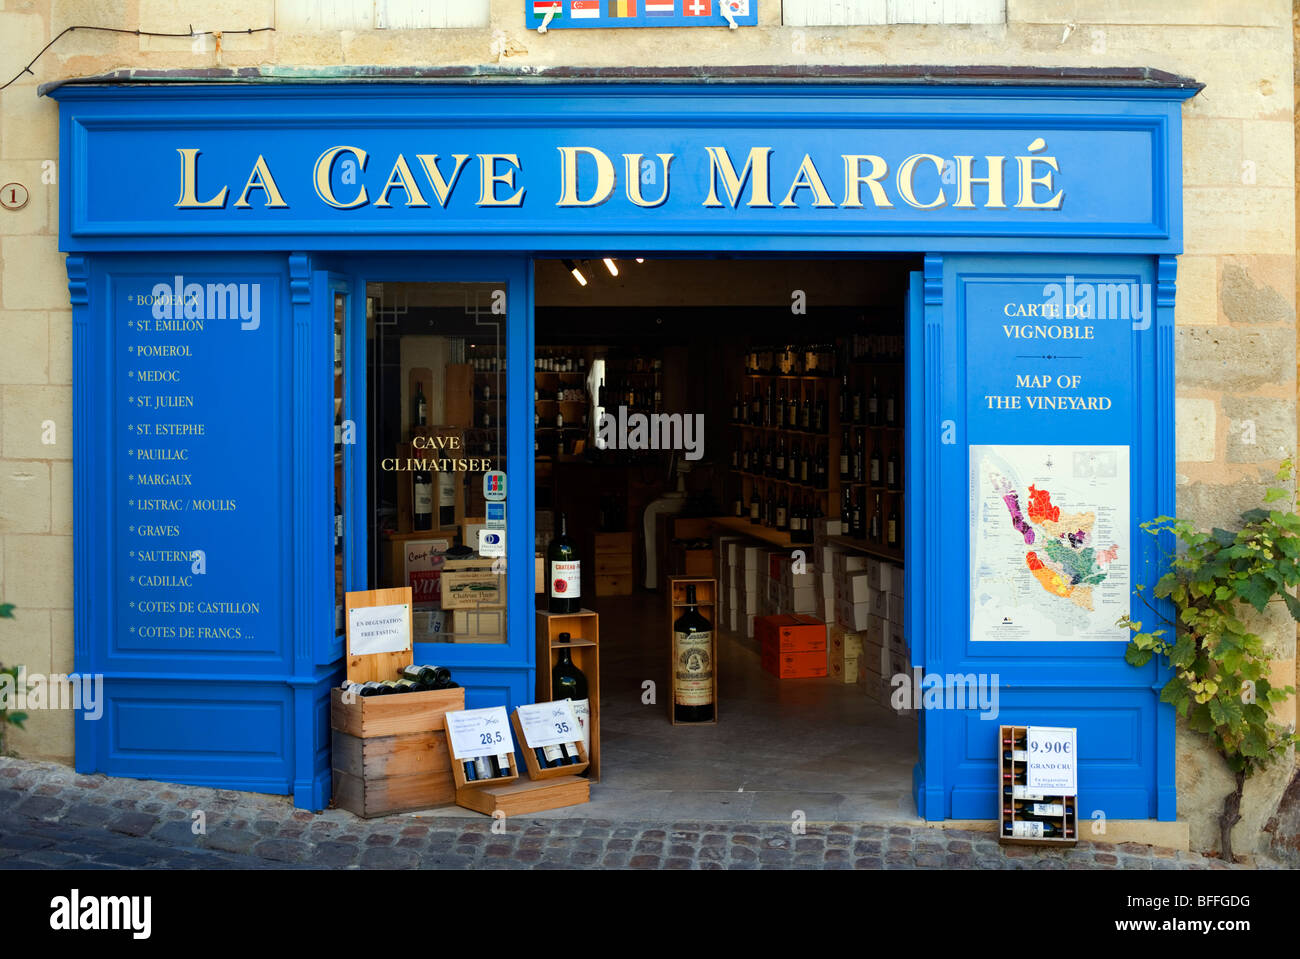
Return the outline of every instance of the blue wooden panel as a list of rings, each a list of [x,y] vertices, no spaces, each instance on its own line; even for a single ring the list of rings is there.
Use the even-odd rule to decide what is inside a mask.
[[[561,85],[497,87],[309,86],[117,88],[61,86],[64,182],[60,237],[69,250],[113,249],[126,236],[138,248],[229,248],[231,236],[246,237],[259,248],[347,250],[377,245],[408,249],[568,250],[590,248],[595,234],[605,252],[664,250],[1026,250],[1091,250],[1177,253],[1181,247],[1179,162],[1170,160],[1181,102],[1192,90],[1154,89],[733,84],[728,87],[648,83],[617,86]],[[724,158],[738,185],[726,186]],[[980,181],[1000,176],[1000,191]]]
[[[978,444],[1045,446],[1087,444],[1127,447],[1131,458],[1127,494],[1130,585],[1151,584],[1157,576],[1155,542],[1137,527],[1172,496],[1172,474],[1159,466],[1171,458],[1172,430],[1157,431],[1156,395],[1173,388],[1162,373],[1157,263],[1153,257],[983,257],[946,256],[927,290],[925,325],[911,320],[909,349],[918,345],[926,390],[909,398],[909,424],[919,424],[923,477],[908,471],[926,505],[908,562],[925,569],[928,582],[953,584],[942,602],[933,588],[920,614],[924,625],[923,664],[927,674],[995,676],[1001,693],[1001,713],[994,722],[971,712],[928,710],[922,720],[922,767],[916,777],[918,804],[926,818],[983,818],[997,813],[992,777],[996,724],[1013,722],[1078,726],[1082,798],[1112,818],[1173,818],[1172,715],[1157,699],[1165,677],[1157,663],[1138,669],[1123,662],[1125,631],[1117,628],[1100,640],[976,641],[971,637],[970,546],[975,524],[970,493],[969,447]],[[1046,301],[1069,277],[1083,297],[1086,284],[1139,289],[1144,309],[1127,315],[1056,321],[1095,326],[1090,342],[1012,345],[1000,329],[1004,304]],[[1055,375],[1085,371],[1079,387],[1059,391],[1112,397],[1108,408],[1074,408],[1048,415],[1035,408],[991,409],[985,398],[993,393],[1044,394],[1015,378],[1050,370]]]

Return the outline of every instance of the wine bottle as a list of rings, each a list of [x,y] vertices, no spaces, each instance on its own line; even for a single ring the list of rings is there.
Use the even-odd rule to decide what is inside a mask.
[[[879,493],[876,496],[875,509],[873,510],[870,522],[870,539],[878,542],[881,538],[882,529],[881,520],[881,506]]]
[[[1021,750],[1013,750],[1011,751],[1004,751],[1003,756],[1003,761],[1012,762],[1023,763],[1028,761],[1028,752]]]
[[[462,763],[465,776],[467,782],[474,781],[478,779],[476,760],[470,759]]]
[[[433,481],[429,472],[422,468],[414,472],[413,483],[414,494],[412,523],[415,530],[428,530],[432,528],[433,522]]]
[[[761,505],[757,484],[754,484],[751,492],[750,511],[749,520],[751,524],[757,525],[760,523]]]
[[[552,670],[552,699],[556,701],[567,699],[579,700],[588,698],[588,682],[583,672],[572,662],[570,649],[571,637],[568,632],[561,632],[558,637],[557,660]]]
[[[502,753],[493,758],[497,769],[497,774],[498,778],[505,777],[510,777],[512,773],[510,757],[508,753]]]
[[[577,741],[569,743],[563,744],[563,750],[567,764],[572,765],[580,764],[582,761]]]
[[[402,677],[430,687],[435,687],[445,682],[451,678],[450,670],[445,667],[429,666],[413,664],[404,667],[401,672]]]
[[[395,685],[401,688],[401,692],[414,692],[425,691],[426,687],[416,681],[406,678],[402,678],[395,681]]]
[[[839,463],[839,477],[841,481],[847,481],[850,477],[850,431],[846,428],[842,430],[840,446]]]
[[[898,514],[897,503],[891,504],[891,509],[887,521],[887,535],[886,542],[889,547],[894,548],[898,547],[898,530],[899,518]]]
[[[787,495],[783,486],[776,508],[776,528],[781,531],[787,531],[789,527],[788,520],[788,506]]]
[[[1067,806],[1063,803],[1030,802],[1024,801],[1015,801],[1012,808],[1023,816],[1028,816],[1050,818],[1060,818],[1065,816],[1067,812]],[[1004,809],[1004,814],[1010,816],[1010,809]]]
[[[1048,798],[1045,794],[1035,791],[1030,791],[1028,787],[1023,785],[1005,785],[1003,791],[1004,795],[1016,799],[1034,801],[1040,801]]]
[[[565,764],[563,752],[559,745],[549,745],[542,747],[542,752],[547,761],[547,768],[551,768],[557,766]]]
[[[891,450],[886,467],[886,484],[888,488],[892,490],[898,488],[898,458],[896,450]]]
[[[486,779],[497,778],[490,759],[488,756],[478,756],[474,761],[477,775],[476,779]]]
[[[1072,835],[1073,830],[1068,827],[1063,828],[1053,823],[1034,820],[1019,820],[1012,822],[1005,822],[1003,826],[1003,835],[1018,838],[1052,838]]]
[[[870,462],[870,484],[873,486],[880,486],[881,464],[879,445],[873,446]]]
[[[438,522],[440,527],[446,527],[455,525],[455,490],[456,474],[447,470],[439,470],[437,479],[438,499]]]
[[[696,585],[688,584],[686,588],[687,609],[674,623],[674,647],[673,668],[675,672],[674,717],[677,722],[694,722],[711,721],[714,716],[713,689],[713,661],[712,624],[698,611]]]
[[[428,422],[428,405],[422,389],[422,384],[417,383],[416,390],[416,394],[414,398],[414,424],[417,426],[426,426]]]
[[[548,608],[551,613],[577,613],[581,605],[581,564],[576,546],[567,534],[567,520],[565,514],[560,514],[559,535],[552,540],[548,547],[548,572],[549,592]]]
[[[877,381],[873,376],[872,389],[867,402],[867,413],[868,423],[873,426],[879,425],[879,401]]]

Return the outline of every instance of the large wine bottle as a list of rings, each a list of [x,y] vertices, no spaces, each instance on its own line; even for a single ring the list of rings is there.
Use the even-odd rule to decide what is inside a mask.
[[[713,661],[712,624],[698,611],[696,588],[693,583],[686,586],[688,608],[674,623],[674,644],[673,667],[675,674],[674,716],[677,722],[712,721],[714,714],[713,691]]]
[[[559,534],[548,545],[548,610],[553,613],[577,613],[581,605],[581,565],[577,549],[567,534],[567,523],[565,515],[560,514]]]
[[[569,644],[571,640],[570,634],[562,631],[558,637],[558,659],[552,670],[552,698],[556,701],[566,699],[579,700],[588,699],[588,682],[582,671],[572,662]]]

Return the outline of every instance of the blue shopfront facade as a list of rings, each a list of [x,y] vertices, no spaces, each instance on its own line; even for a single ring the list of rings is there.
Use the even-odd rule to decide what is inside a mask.
[[[87,82],[61,85],[61,228],[74,320],[75,666],[106,677],[104,718],[77,721],[78,770],[291,794],[298,806],[321,809],[329,799],[328,693],[343,669],[334,613],[333,335],[336,303],[345,304],[348,375],[343,415],[358,424],[356,442],[344,448],[346,586],[366,589],[365,286],[376,281],[492,282],[506,291],[506,368],[524,378],[508,395],[510,473],[506,565],[530,574],[508,577],[508,642],[494,646],[440,645],[435,658],[454,668],[472,706],[529,703],[533,686],[531,406],[533,258],[541,256],[924,256],[907,301],[907,637],[914,666],[949,683],[971,674],[999,677],[1000,722],[1078,726],[1081,807],[1121,819],[1174,819],[1174,720],[1156,663],[1138,670],[1124,663],[1122,632],[1031,635],[973,626],[972,590],[988,560],[979,550],[979,457],[994,447],[1092,447],[1119,451],[1120,516],[1125,527],[1124,590],[1151,579],[1156,545],[1136,524],[1174,510],[1174,258],[1182,251],[1180,114],[1195,83],[1135,76],[1058,82],[674,82],[635,78],[564,82]],[[922,818],[996,818],[996,726],[973,710],[924,710],[913,789]]]

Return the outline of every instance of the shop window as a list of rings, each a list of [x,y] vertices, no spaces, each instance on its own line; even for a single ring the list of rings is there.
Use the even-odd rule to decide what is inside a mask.
[[[1001,24],[1006,22],[1006,0],[782,0],[782,23],[788,26],[858,26],[904,24],[961,25],[982,24]]]
[[[368,283],[369,420],[368,483],[371,556],[370,588],[412,587],[414,607],[413,638],[416,643],[506,643],[504,522],[492,514],[505,508],[501,501],[488,502],[491,473],[504,473],[506,467],[506,350],[505,283],[436,282]]]

